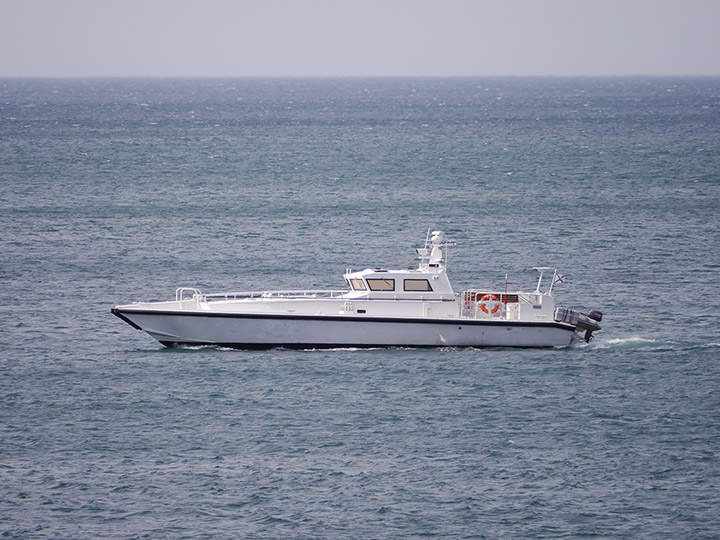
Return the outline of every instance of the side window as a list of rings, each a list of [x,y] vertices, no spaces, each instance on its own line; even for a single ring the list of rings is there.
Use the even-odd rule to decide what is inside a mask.
[[[380,278],[368,278],[367,281],[369,288],[373,291],[395,291],[395,284],[394,279]]]
[[[426,279],[404,279],[404,291],[431,291],[433,290],[428,280]]]
[[[363,280],[358,278],[354,278],[350,280],[350,282],[353,289],[354,290],[366,290],[366,288],[365,284]]]

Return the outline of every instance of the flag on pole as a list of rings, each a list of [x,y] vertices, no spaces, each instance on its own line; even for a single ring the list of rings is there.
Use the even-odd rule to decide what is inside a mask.
[[[553,284],[561,283],[565,283],[564,282],[565,275],[556,274],[556,278]]]

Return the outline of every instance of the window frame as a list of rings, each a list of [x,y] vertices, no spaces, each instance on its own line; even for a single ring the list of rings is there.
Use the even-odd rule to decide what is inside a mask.
[[[370,291],[379,292],[391,292],[395,291],[395,278],[365,278]],[[383,282],[391,288],[379,287],[375,284],[377,282]]]
[[[403,290],[407,292],[432,292],[434,291],[430,282],[428,279],[411,278],[403,279]],[[420,289],[412,288],[408,289],[408,282],[412,282],[415,283],[420,282],[425,284],[428,288]]]
[[[365,291],[367,290],[367,286],[362,278],[351,278],[348,280],[352,290],[357,291]],[[362,287],[357,287],[358,283]]]

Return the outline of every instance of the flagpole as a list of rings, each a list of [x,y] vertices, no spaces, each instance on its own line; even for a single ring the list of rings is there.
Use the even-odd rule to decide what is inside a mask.
[[[548,294],[551,294],[557,277],[557,269],[555,269],[551,283],[550,290],[549,288]]]

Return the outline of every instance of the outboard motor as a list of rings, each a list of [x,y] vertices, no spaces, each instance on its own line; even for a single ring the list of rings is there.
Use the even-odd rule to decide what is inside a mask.
[[[602,329],[599,323],[602,319],[602,312],[593,309],[588,315],[586,315],[575,310],[558,307],[555,311],[554,317],[556,322],[561,322],[575,326],[575,330],[585,330],[584,341],[590,342],[593,332]]]

